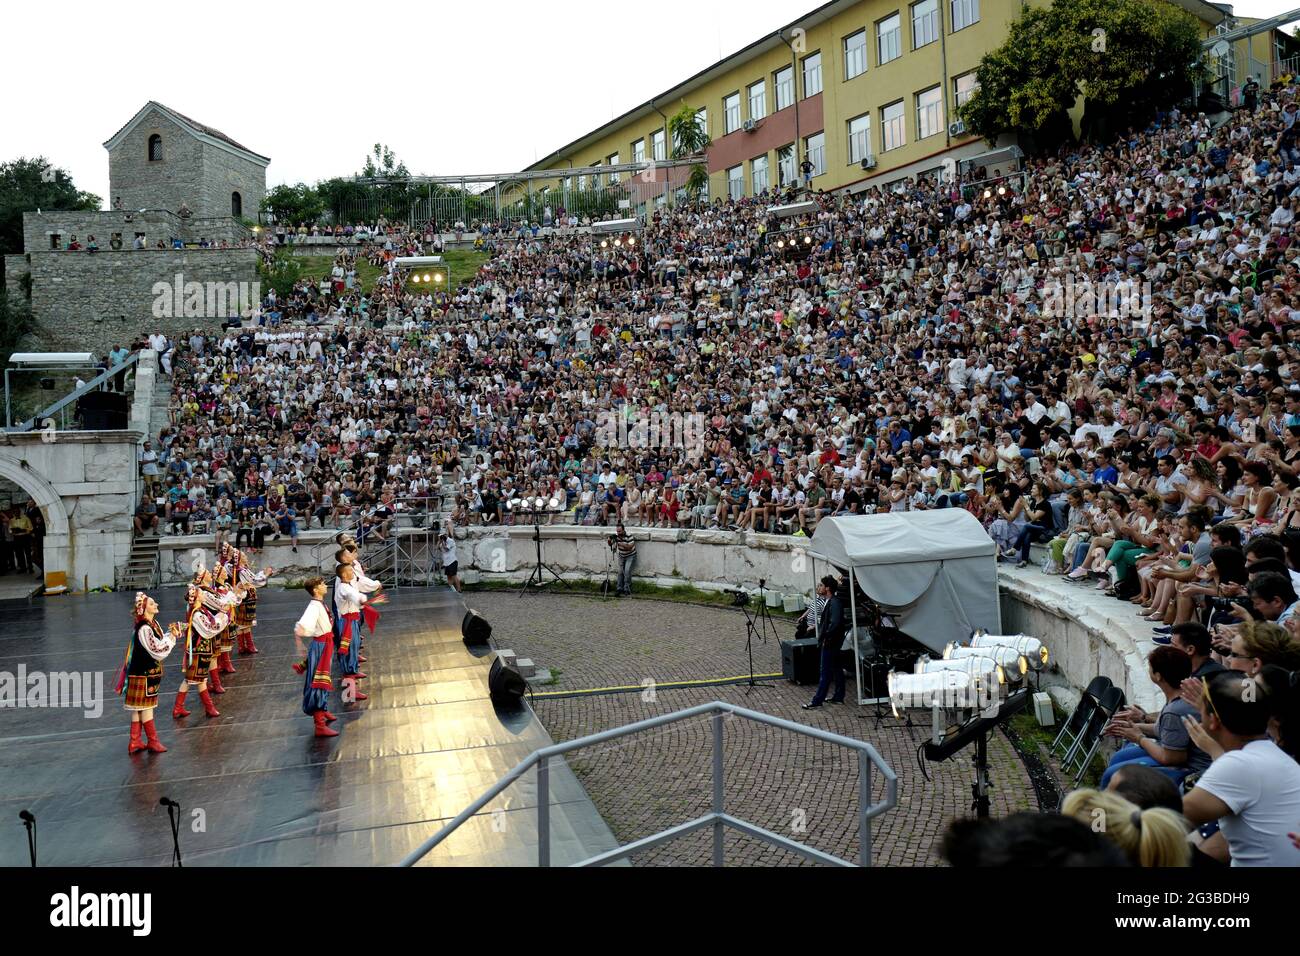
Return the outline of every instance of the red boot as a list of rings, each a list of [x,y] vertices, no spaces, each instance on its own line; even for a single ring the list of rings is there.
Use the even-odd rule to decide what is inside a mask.
[[[245,643],[246,653],[253,655],[260,653],[254,644],[252,631],[250,631],[245,637]]]
[[[325,722],[331,723],[337,721],[338,718],[327,710],[319,712],[324,715]]]
[[[199,695],[205,711],[206,715],[211,718],[220,716],[220,713],[216,708],[211,698],[209,691],[205,689],[201,691]]]
[[[219,672],[224,674],[235,673],[235,669],[229,652],[222,652],[219,656]]]
[[[137,721],[132,721],[130,731],[130,739],[128,753],[133,754],[145,750],[146,747],[141,738],[141,723]]]
[[[212,692],[219,695],[225,693],[225,689],[219,678],[220,668],[213,668],[209,674],[209,684]]]
[[[358,681],[362,680],[367,678],[367,675],[359,671],[355,673],[345,676],[345,679],[352,679]]]
[[[323,711],[319,711],[314,714],[315,732],[315,737],[334,737],[339,736],[339,732],[327,726],[326,719],[326,713]]]
[[[168,750],[159,740],[156,730],[155,721],[152,719],[143,723],[143,727],[148,740],[148,744],[147,748],[150,752],[157,753],[163,753]]]
[[[178,692],[176,698],[172,714],[175,719],[179,719],[190,716],[190,712],[184,706],[188,690],[188,686],[184,686]]]
[[[362,664],[367,663],[368,659],[366,656],[358,654],[358,663]]]

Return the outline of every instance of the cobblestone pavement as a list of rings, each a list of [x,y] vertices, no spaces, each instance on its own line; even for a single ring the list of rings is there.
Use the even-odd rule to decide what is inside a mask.
[[[492,622],[496,644],[558,671],[556,683],[533,688],[539,693],[747,675],[744,619],[739,611],[641,599],[604,603],[596,599],[552,593],[519,597],[513,592],[468,593],[466,600]],[[644,690],[587,697],[534,700],[535,711],[558,742],[704,703],[719,700],[871,742],[899,776],[899,806],[873,822],[873,855],[876,865],[938,865],[938,840],[951,819],[970,813],[972,765],[965,755],[920,769],[917,752],[928,731],[888,718],[876,729],[869,708],[833,704],[817,711],[802,711],[813,690],[779,679],[746,695],[747,686]],[[727,812],[757,825],[842,857],[857,859],[857,756],[837,746],[730,717],[725,727]],[[624,844],[706,813],[712,800],[710,717],[569,754],[569,762],[616,836]],[[1038,807],[1027,772],[1004,736],[990,737],[989,754],[995,816]],[[711,862],[712,835],[703,831],[637,855],[635,865],[706,865]],[[738,834],[727,833],[727,865],[813,865],[802,858]],[[780,672],[780,649],[775,639],[754,645],[755,671],[761,674]],[[777,621],[780,637],[792,635],[793,623]],[[875,775],[874,797],[883,796],[883,781]]]

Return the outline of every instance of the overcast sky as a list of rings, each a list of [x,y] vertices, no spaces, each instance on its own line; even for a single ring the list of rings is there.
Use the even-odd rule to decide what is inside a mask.
[[[7,111],[0,125],[0,160],[42,155],[71,173],[78,187],[108,198],[107,140],[151,98],[218,130],[271,159],[267,184],[306,182],[357,172],[375,142],[387,143],[414,173],[515,172],[819,5],[820,0],[746,0],[742,3],[690,0],[612,3],[607,0],[565,0],[557,4],[496,0],[452,4],[393,1],[379,5],[333,0],[223,0],[219,2],[59,2],[6,4],[0,12],[6,38]],[[1271,16],[1289,8],[1289,0],[1244,0],[1235,5],[1239,16]]]

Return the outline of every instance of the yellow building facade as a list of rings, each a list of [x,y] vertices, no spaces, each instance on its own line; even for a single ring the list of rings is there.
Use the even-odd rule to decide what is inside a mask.
[[[748,196],[799,177],[804,158],[813,163],[813,189],[848,190],[942,169],[947,159],[960,160],[988,151],[989,146],[957,122],[956,109],[975,89],[975,72],[983,55],[1001,44],[1024,5],[1020,0],[837,0],[820,7],[546,157],[530,169],[547,171],[665,160],[673,151],[667,120],[684,105],[701,110],[712,145],[708,152],[709,196]],[[654,201],[685,179],[685,170],[658,170],[655,177],[641,176],[640,196]],[[1169,0],[1198,18],[1208,38],[1225,19],[1225,10],[1198,0]],[[568,182],[565,187],[584,189],[618,180],[604,173],[596,181]],[[1270,34],[1239,42],[1261,52],[1270,49]]]

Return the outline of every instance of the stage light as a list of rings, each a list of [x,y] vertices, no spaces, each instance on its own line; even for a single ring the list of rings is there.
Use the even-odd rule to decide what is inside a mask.
[[[435,282],[439,284],[443,283],[445,279],[444,275],[438,272],[435,276]]]
[[[412,275],[412,282],[416,284],[420,283],[420,278],[418,274],[416,275]]]
[[[992,194],[991,190],[986,188],[983,195],[984,198],[987,199],[991,198]]]
[[[545,509],[546,505],[545,499],[539,497],[534,500],[533,504],[535,505],[536,510],[541,511]]]
[[[975,679],[968,674],[950,670],[919,674],[889,673],[887,680],[888,694],[893,714],[897,718],[906,710],[931,710],[936,707],[944,709],[973,706],[971,702],[975,699]]]
[[[999,196],[1003,196],[1006,194],[1006,190],[1005,186],[998,186],[998,192]]]
[[[614,243],[615,247],[617,248],[621,248],[622,244],[622,240],[620,239],[616,239]]]
[[[970,647],[990,649],[997,647],[1010,648],[1024,657],[1029,668],[1039,672],[1046,667],[1049,661],[1049,652],[1039,639],[1026,635],[992,635],[982,631],[976,631],[970,642]]]
[[[1006,684],[1006,676],[1004,668],[990,657],[969,657],[935,660],[924,656],[917,660],[914,670],[915,674],[932,673],[943,671],[954,671],[968,674],[986,686]]]
[[[979,648],[952,643],[945,648],[944,659],[949,660],[984,657],[994,660],[1003,670],[1004,676],[1009,682],[1018,683],[1029,670],[1029,664],[1021,653],[1013,648],[1001,646],[987,646]]]
[[[601,243],[601,248],[603,249],[608,248],[608,241],[606,240],[602,240]]]
[[[777,244],[777,248],[780,249],[784,249],[785,244],[784,240],[779,240]]]
[[[426,273],[424,276],[424,282],[428,283],[429,282],[431,281],[431,275]]]
[[[804,239],[805,245],[810,245],[812,241],[811,237],[806,235]]]
[[[550,510],[558,510],[560,507],[560,500],[556,497],[552,497],[548,503]]]

